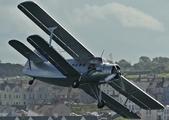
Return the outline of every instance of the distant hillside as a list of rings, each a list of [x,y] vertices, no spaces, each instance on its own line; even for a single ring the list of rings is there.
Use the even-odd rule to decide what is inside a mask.
[[[19,76],[23,75],[22,71],[23,67],[22,65],[18,64],[4,63],[0,63],[0,77],[4,77],[8,76],[6,77],[13,76]]]
[[[169,58],[165,57],[156,57],[151,60],[149,57],[145,56],[141,56],[139,59],[138,63],[136,63],[132,65],[131,62],[124,59],[121,60],[117,62],[114,63],[118,64],[121,68],[123,74],[124,73],[127,75],[133,75],[150,74],[169,74]],[[22,72],[23,68],[24,67],[20,64],[2,63],[0,60],[0,77],[8,77],[13,76],[11,77],[18,76],[25,75]],[[109,62],[113,63],[110,59]]]

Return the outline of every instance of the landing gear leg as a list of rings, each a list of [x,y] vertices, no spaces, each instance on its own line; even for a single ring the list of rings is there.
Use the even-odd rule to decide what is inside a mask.
[[[97,100],[98,102],[97,107],[99,108],[103,108],[105,105],[105,103],[102,99],[102,90],[99,88],[98,87],[95,83],[94,85],[93,83],[94,87],[92,87],[88,84],[91,91],[94,96]]]
[[[102,92],[100,88],[99,90],[98,101],[98,105],[97,103],[98,108],[103,108],[105,105],[105,103],[102,99]]]
[[[35,78],[34,77],[32,81],[31,79],[28,83],[30,85],[32,85],[34,82]]]

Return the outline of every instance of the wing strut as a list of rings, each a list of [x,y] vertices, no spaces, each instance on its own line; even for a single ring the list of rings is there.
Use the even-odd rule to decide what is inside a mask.
[[[128,95],[126,100],[124,104],[126,107],[126,104],[133,93],[137,92],[135,89],[134,91],[129,93],[129,95]]]
[[[55,27],[51,27],[49,28],[50,32],[50,36],[49,45],[51,46],[53,34],[55,29],[57,28],[57,26]]]
[[[31,72],[31,67],[30,54],[29,53],[25,53],[28,55],[28,58],[29,68]]]

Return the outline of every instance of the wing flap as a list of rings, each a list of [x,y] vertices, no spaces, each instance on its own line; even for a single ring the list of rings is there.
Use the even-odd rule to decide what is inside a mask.
[[[53,37],[54,41],[59,45],[75,59],[81,59],[79,58],[86,59],[92,58],[95,56],[86,48],[74,37],[67,31],[57,22],[48,14],[38,5],[35,2],[29,1],[25,2],[24,2],[18,5],[18,8],[26,15],[36,24],[45,32],[49,35],[50,35],[50,31],[49,28],[54,27],[58,27],[54,30]]]
[[[120,115],[125,118],[127,118],[140,119],[140,115],[139,117],[137,114],[130,110],[125,106],[121,104],[117,101],[113,99],[113,98],[102,91],[102,98],[105,102],[106,106]],[[82,89],[88,94],[94,98],[97,99],[96,96],[98,92],[98,91],[101,89],[97,87],[99,86],[95,87],[97,86],[93,84],[88,85],[90,84],[81,86],[80,85],[81,89]]]
[[[79,72],[70,65],[55,49],[54,51],[54,48],[47,43],[44,39],[37,35],[31,35],[33,36],[29,36],[27,39],[29,43],[33,46],[48,60],[59,70],[61,70],[59,71],[63,73],[61,74],[68,75],[80,75]]]
[[[31,60],[35,62],[44,62],[43,59],[42,59],[35,53],[31,50],[25,45],[21,42],[17,40],[10,40],[9,43],[10,45],[25,57],[29,60]]]
[[[164,106],[159,102],[145,92],[141,89],[138,87],[133,83],[124,77],[122,75],[121,79],[122,78],[125,88],[125,90],[122,90],[118,81],[110,82],[109,85],[113,87],[115,89],[120,93],[124,95],[124,96],[128,98],[139,106],[144,109],[164,109]]]

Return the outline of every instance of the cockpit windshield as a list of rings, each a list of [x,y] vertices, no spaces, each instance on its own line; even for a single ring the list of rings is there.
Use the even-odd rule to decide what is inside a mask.
[[[106,59],[102,58],[102,63],[108,63],[108,61]]]

